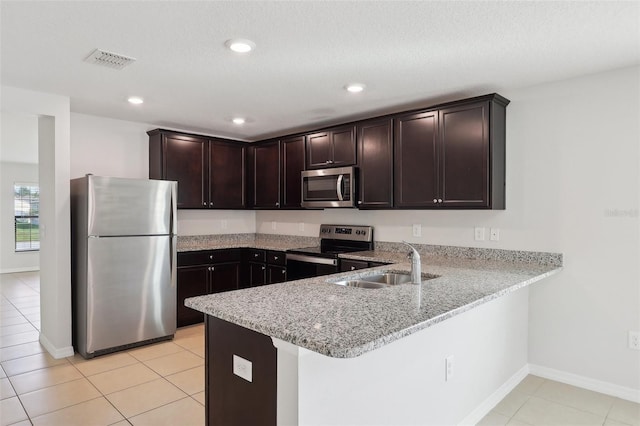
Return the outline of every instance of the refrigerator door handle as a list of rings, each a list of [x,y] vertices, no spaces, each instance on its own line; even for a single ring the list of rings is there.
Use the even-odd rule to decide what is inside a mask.
[[[171,235],[177,235],[177,182],[172,182],[171,187],[171,229]]]
[[[170,277],[171,283],[171,288],[176,288],[177,282],[177,235],[172,235],[171,238],[171,251],[170,255],[171,275],[171,279]]]

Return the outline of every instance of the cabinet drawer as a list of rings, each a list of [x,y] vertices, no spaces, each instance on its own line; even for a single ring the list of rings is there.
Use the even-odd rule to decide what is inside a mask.
[[[221,249],[219,250],[210,250],[187,252],[182,252],[178,253],[178,266],[184,266],[199,265],[215,263],[232,262],[241,260],[240,251],[239,249]]]
[[[368,262],[364,261],[352,260],[341,259],[340,262],[340,271],[343,272],[351,271],[368,268],[369,266]]]
[[[266,252],[265,250],[257,249],[249,249],[248,252],[248,260],[252,262],[266,262]]]
[[[271,265],[276,265],[285,266],[286,262],[285,255],[285,253],[281,251],[274,251],[270,250],[268,251],[267,252],[267,263]]]

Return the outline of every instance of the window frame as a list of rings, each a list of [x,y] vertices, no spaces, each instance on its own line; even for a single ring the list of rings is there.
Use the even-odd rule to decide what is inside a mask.
[[[13,214],[14,220],[14,250],[16,253],[40,251],[40,223],[39,225],[40,190],[39,183],[14,182],[14,192],[13,196],[14,204]],[[29,224],[27,232],[28,236],[27,240],[18,237],[18,230],[20,224]],[[28,207],[28,213],[25,213],[25,202]],[[34,228],[38,230],[34,234]],[[36,238],[33,237],[36,233]],[[27,193],[25,194],[25,188]]]

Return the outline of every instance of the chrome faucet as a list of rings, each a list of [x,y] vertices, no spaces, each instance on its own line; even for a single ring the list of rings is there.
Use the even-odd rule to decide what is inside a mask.
[[[412,251],[409,254],[412,260],[411,263],[411,280],[413,284],[421,284],[421,261],[419,252],[410,244],[405,241],[401,241],[406,245],[411,248]]]

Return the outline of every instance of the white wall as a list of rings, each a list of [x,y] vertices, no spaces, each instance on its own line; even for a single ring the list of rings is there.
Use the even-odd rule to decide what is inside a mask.
[[[148,140],[147,131],[156,127],[145,123],[133,122],[75,113],[71,113],[71,178],[81,177],[88,173],[97,175],[147,179],[149,175]],[[180,210],[178,214],[178,234],[183,235],[194,235],[240,233],[255,233],[255,213],[251,211],[212,210],[208,211],[196,210],[192,211]]]
[[[57,358],[73,355],[71,336],[70,236],[69,181],[69,136],[70,130],[69,115],[70,101],[67,97],[2,86],[1,91],[1,113],[33,115],[38,117],[38,147],[40,191],[40,272],[41,324],[40,341],[53,356]]]
[[[6,162],[0,162],[0,273],[5,273],[25,271],[34,271],[39,269],[39,251],[31,251],[15,252],[14,203],[14,183],[38,183],[38,164],[33,164]]]
[[[39,251],[15,252],[15,231],[13,218],[14,212],[14,198],[13,187],[14,183],[38,183],[38,118],[34,115],[21,114],[2,112],[0,116],[0,254],[0,273],[39,270]]]
[[[639,200],[640,72],[638,68],[629,68],[605,73],[501,93],[512,101],[507,110],[507,209],[503,211],[382,211],[332,210],[301,212],[260,211],[256,215],[257,232],[296,234],[317,236],[319,223],[360,223],[374,225],[376,240],[393,241],[407,240],[421,243],[559,252],[564,253],[565,271],[532,287],[530,306],[530,339],[529,362],[624,387],[640,390],[640,357],[638,352],[627,348],[627,330],[640,330],[640,231],[638,215]],[[473,229],[477,226],[500,228],[500,241],[474,242]],[[421,223],[424,235],[420,238],[411,237],[411,225]]]

